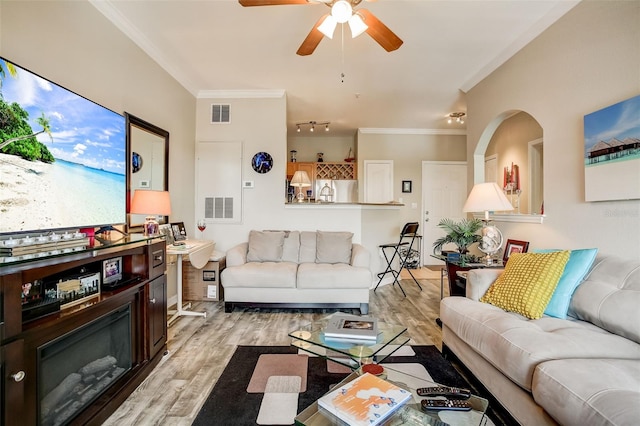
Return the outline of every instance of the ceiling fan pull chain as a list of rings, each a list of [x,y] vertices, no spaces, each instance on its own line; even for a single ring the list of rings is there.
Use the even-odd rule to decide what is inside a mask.
[[[341,82],[344,83],[344,76],[345,78],[344,69],[344,63],[345,65],[344,56],[344,24],[341,24],[341,63],[342,67],[341,78]]]

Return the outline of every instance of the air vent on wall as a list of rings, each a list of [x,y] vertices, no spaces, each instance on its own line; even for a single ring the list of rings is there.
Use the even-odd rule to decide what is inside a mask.
[[[226,104],[212,104],[211,115],[212,119],[211,121],[213,124],[218,123],[230,123],[230,105]]]
[[[205,197],[205,210],[204,215],[206,219],[233,219],[233,197]]]

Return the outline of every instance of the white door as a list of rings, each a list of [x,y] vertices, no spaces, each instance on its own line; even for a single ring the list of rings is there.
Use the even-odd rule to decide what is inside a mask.
[[[449,218],[457,221],[466,218],[467,214],[462,212],[462,209],[467,197],[467,162],[442,162],[422,161],[422,200],[424,216],[422,224],[423,246],[423,264],[430,265],[443,263],[429,256],[433,253],[433,244],[435,240],[445,235],[444,231],[437,226],[441,219]]]
[[[387,203],[394,200],[393,187],[393,160],[364,160],[364,203]]]

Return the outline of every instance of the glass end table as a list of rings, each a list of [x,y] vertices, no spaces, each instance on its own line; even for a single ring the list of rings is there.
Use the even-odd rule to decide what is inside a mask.
[[[425,411],[421,409],[420,403],[423,398],[417,395],[416,389],[423,387],[438,386],[438,384],[424,377],[417,377],[394,368],[393,364],[384,364],[387,380],[403,388],[412,392],[414,398],[393,413],[381,426],[442,426],[471,425],[486,426],[489,418],[485,414],[488,407],[488,401],[478,396],[473,395],[467,400],[472,407],[472,411]],[[315,402],[295,417],[295,426],[322,426],[347,425],[332,414],[320,407]],[[362,373],[361,369],[357,369],[350,374],[341,382],[335,386],[341,386],[353,380]]]
[[[348,340],[325,340],[324,331],[331,317],[330,316],[322,320],[313,322],[287,334],[292,340],[291,345],[305,351],[354,369],[359,368],[362,364],[373,363],[379,363],[396,351],[402,346],[408,343],[410,339],[407,332],[407,328],[403,326],[390,324],[378,321],[378,335],[376,341]]]

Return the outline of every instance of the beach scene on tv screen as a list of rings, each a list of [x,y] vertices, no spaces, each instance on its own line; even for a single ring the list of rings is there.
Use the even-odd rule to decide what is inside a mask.
[[[124,223],[126,205],[126,137],[124,117],[0,57],[0,233],[6,233]]]

